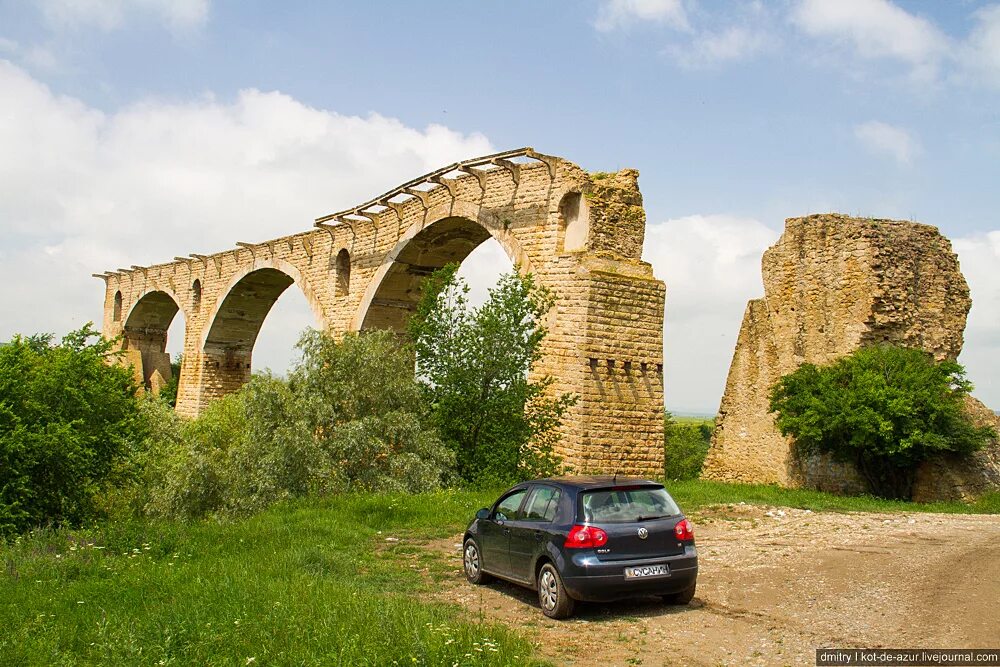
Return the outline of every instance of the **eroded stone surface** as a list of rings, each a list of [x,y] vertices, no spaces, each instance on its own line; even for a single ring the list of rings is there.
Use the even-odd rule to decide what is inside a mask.
[[[495,238],[515,263],[553,291],[557,301],[548,316],[543,355],[531,372],[556,378],[552,391],[577,393],[580,399],[567,416],[557,450],[571,470],[581,472],[612,471],[648,475],[661,475],[663,450],[662,326],[665,288],[641,257],[645,220],[635,169],[592,176],[562,158],[542,156],[534,162],[514,163],[506,159],[486,160],[484,167],[439,177],[399,195],[382,198],[359,215],[343,218],[328,226],[222,252],[106,274],[104,334],[123,337],[125,350],[148,386],[170,377],[161,362],[168,326],[179,308],[186,321],[183,365],[180,376],[177,407],[180,414],[196,415],[211,401],[241,387],[251,376],[253,346],[263,320],[280,294],[294,284],[304,293],[320,326],[337,335],[366,328],[401,329],[415,307],[422,278],[448,262],[460,262],[485,239]],[[159,378],[147,367],[155,360]]]
[[[853,469],[822,456],[803,461],[792,455],[791,441],[777,432],[768,405],[768,394],[774,383],[803,363],[827,364],[863,345],[884,342],[925,349],[939,359],[956,359],[961,351],[966,318],[971,302],[967,285],[949,241],[932,226],[909,222],[826,214],[788,219],[781,239],[764,253],[762,265],[765,298],[749,301],[741,328],[703,477],[716,480],[808,486],[844,492],[863,491],[865,486]],[[997,452],[991,449],[960,467],[951,462],[936,462],[921,473],[918,489],[941,498],[972,494],[1000,476]]]

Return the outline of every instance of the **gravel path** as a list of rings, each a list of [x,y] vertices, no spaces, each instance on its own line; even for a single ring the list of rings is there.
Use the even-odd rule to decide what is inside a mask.
[[[701,568],[696,599],[686,608],[670,608],[652,599],[600,605],[578,605],[577,615],[568,621],[552,621],[542,616],[532,591],[501,582],[478,588],[466,583],[461,573],[460,536],[424,546],[447,556],[455,574],[436,594],[439,599],[464,605],[476,619],[482,617],[526,630],[543,656],[558,664],[579,666],[642,665],[814,665],[814,650],[819,647],[1000,647],[1000,516],[974,515],[833,513],[739,505],[714,508],[695,518]]]

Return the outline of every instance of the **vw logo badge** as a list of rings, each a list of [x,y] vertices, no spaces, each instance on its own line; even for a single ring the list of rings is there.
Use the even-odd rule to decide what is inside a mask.
[[[648,535],[648,530],[644,527],[640,527],[638,530],[638,537],[643,540],[647,539]]]

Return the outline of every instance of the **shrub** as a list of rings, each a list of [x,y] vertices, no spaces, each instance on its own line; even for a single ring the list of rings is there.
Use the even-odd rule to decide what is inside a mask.
[[[529,275],[519,276],[516,271],[501,277],[483,305],[475,310],[467,304],[468,287],[456,274],[458,265],[450,264],[427,278],[415,315],[410,319],[409,330],[416,354],[416,366],[434,421],[444,441],[456,454],[458,472],[465,481],[480,485],[499,485],[554,472],[559,462],[553,451],[564,412],[577,400],[572,394],[553,395],[548,391],[554,381],[552,377],[529,378],[530,365],[540,358],[540,347],[546,331],[540,322],[553,303],[551,294]]]
[[[186,422],[177,418],[162,400],[150,399],[144,413],[154,422],[140,464],[139,484],[146,492],[137,492],[131,504],[159,517],[193,518],[213,514],[251,514],[283,499],[351,490],[413,492],[438,489],[450,473],[453,457],[426,423],[426,413],[412,371],[412,354],[399,346],[393,334],[384,331],[347,336],[339,343],[326,334],[309,330],[299,340],[302,357],[287,381],[268,375],[255,375],[242,389],[212,403],[197,419]]]
[[[176,354],[170,365],[172,374],[170,380],[159,390],[159,395],[169,406],[174,407],[176,403],[179,386],[180,373],[183,361],[183,354]]]
[[[694,423],[679,423],[674,420],[671,414],[667,411],[664,422],[664,479],[673,480],[695,479],[699,476],[708,451],[714,425],[709,421]]]
[[[267,375],[256,375],[239,391],[212,403],[198,419],[186,422],[175,417],[169,409],[161,408],[155,416],[161,425],[154,433],[161,440],[149,442],[145,464],[144,486],[149,490],[144,509],[152,515],[183,518],[199,517],[210,513],[247,514],[261,510],[280,500],[306,495],[312,490],[314,478],[321,466],[322,458],[300,411],[295,411],[293,398],[285,382]]]
[[[107,363],[114,352],[115,342],[103,340],[90,323],[66,335],[56,346],[51,335],[18,336],[0,347],[0,534],[9,534],[47,523],[79,524],[96,516],[98,509],[96,499],[100,492],[116,480],[123,459],[131,453],[142,436],[136,386],[131,369]]]
[[[303,406],[308,424],[315,434],[337,480],[344,488],[371,491],[389,490],[415,492],[438,489],[447,481],[454,464],[454,455],[444,446],[430,422],[430,415],[421,388],[414,378],[412,350],[403,345],[392,331],[374,331],[346,335],[339,343],[326,334],[310,330],[304,333],[298,345],[302,352],[302,360],[290,375],[290,386]]]
[[[964,411],[963,398],[972,388],[961,365],[953,361],[935,362],[926,352],[886,345],[862,348],[826,367],[804,364],[778,382],[771,392],[771,410],[777,413],[776,423],[783,435],[791,435],[800,454],[829,453],[837,460],[854,463],[874,495],[890,498],[910,498],[916,469],[928,456],[942,452],[969,453],[983,446],[993,434],[992,429],[975,427]]]

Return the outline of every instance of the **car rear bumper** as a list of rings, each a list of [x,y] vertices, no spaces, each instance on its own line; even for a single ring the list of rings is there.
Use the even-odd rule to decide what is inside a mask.
[[[592,553],[575,555],[571,566],[565,570],[562,578],[564,586],[572,598],[583,601],[606,601],[646,595],[665,595],[680,592],[696,582],[698,570],[697,553],[694,546],[687,546],[683,554],[638,560],[600,561]],[[626,567],[650,565],[666,564],[669,571],[668,575],[634,579],[626,579],[624,573]]]

